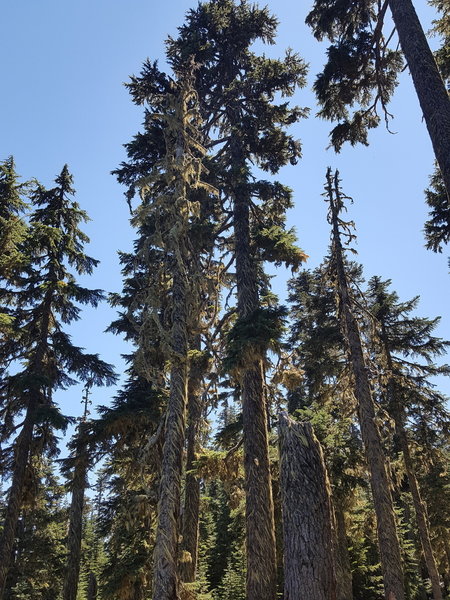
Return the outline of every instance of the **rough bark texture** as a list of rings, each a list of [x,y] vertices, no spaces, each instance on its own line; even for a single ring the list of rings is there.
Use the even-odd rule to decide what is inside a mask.
[[[412,495],[419,535],[427,569],[431,581],[433,597],[434,600],[442,600],[442,593],[439,574],[434,556],[430,536],[426,508],[422,500],[418,483],[412,463],[406,431],[401,423],[396,423],[396,429],[402,451],[407,476],[410,490]]]
[[[178,600],[178,589],[177,563],[178,553],[179,516],[180,510],[182,461],[185,433],[187,390],[187,360],[188,348],[186,330],[186,287],[184,275],[176,267],[174,274],[172,292],[172,299],[174,304],[172,338],[174,357],[170,378],[170,393],[168,403],[164,445],[163,450],[159,495],[157,529],[154,554],[154,567],[153,600]]]
[[[197,454],[198,446],[198,439],[202,409],[201,386],[202,370],[198,366],[190,368],[188,390],[188,419],[185,493],[182,523],[181,561],[179,567],[180,579],[185,582],[195,582],[198,553],[200,498],[200,479],[192,471]],[[198,339],[197,350],[201,349]]]
[[[333,256],[337,279],[339,312],[346,340],[354,382],[362,440],[364,445],[366,458],[370,473],[370,480],[377,522],[377,532],[384,586],[386,600],[404,600],[405,596],[401,555],[396,526],[394,507],[391,491],[391,483],[388,475],[387,464],[376,419],[375,407],[363,351],[361,338],[354,312],[345,270],[339,227],[339,212],[341,205],[337,176],[333,184],[330,169],[328,175],[328,196],[330,203],[330,218],[333,230]]]
[[[334,505],[335,543],[336,553],[336,567],[337,589],[337,600],[353,600],[352,576],[350,559],[349,555],[344,512],[339,504],[335,502]]]
[[[90,572],[89,575],[88,583],[87,596],[87,600],[97,600],[98,587],[96,575],[92,572]]]
[[[337,600],[337,589],[333,545],[332,509],[330,491],[322,450],[309,423],[298,423],[285,416],[281,416],[279,428],[280,432],[280,474],[283,520],[284,554],[284,600],[308,599],[321,600]]]
[[[0,598],[4,598],[6,580],[11,562],[16,530],[20,514],[26,471],[33,435],[35,405],[30,403],[26,415],[22,430],[18,437],[15,452],[15,463],[11,486],[9,491],[7,507],[4,521],[2,534],[0,540]]]
[[[412,78],[431,140],[436,158],[440,168],[449,198],[450,196],[450,100],[445,86],[411,0],[389,0],[389,4],[399,37],[400,43],[411,73]]]
[[[86,455],[86,448],[84,444],[80,449],[75,465],[73,481],[68,537],[68,555],[63,588],[63,600],[76,600],[80,570],[83,517],[84,498],[86,485],[87,466]]]
[[[246,504],[246,542],[247,564],[246,596],[247,600],[276,600],[276,553],[274,515],[268,446],[267,411],[264,390],[263,365],[261,358],[255,356],[254,360],[248,359],[240,380],[243,410],[244,457]],[[256,267],[250,244],[250,230],[249,209],[250,201],[245,184],[234,188],[234,231],[237,287],[238,313],[239,318],[249,318],[259,305]],[[240,149],[236,148],[235,152],[237,160],[236,165],[240,164]]]

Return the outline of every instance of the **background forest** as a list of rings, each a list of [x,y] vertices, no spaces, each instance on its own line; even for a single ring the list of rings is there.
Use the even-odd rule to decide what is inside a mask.
[[[443,0],[415,6],[440,70],[423,49],[406,1],[318,0],[303,8],[288,0],[261,6],[245,1],[213,0],[195,5],[179,0],[159,9],[139,1],[128,7],[47,2],[6,7],[2,30],[5,60],[0,176],[0,465],[1,479],[0,598],[52,600],[272,600],[277,597],[351,600],[446,598],[450,592],[450,525],[448,316],[450,211],[445,185],[450,144],[449,59],[449,3]]]

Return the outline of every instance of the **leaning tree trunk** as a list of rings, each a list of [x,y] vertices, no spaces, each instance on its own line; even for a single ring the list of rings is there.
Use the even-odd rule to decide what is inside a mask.
[[[333,516],[329,483],[321,447],[314,434],[310,423],[298,423],[281,414],[279,425],[280,459],[280,476],[283,522],[284,554],[284,600],[306,599],[317,600],[337,600],[336,572],[334,559],[333,528],[332,522]]]
[[[338,308],[353,374],[359,421],[366,458],[370,473],[370,480],[377,522],[377,533],[386,600],[404,600],[405,596],[402,563],[393,502],[391,491],[391,482],[388,475],[387,462],[384,454],[380,432],[378,428],[374,403],[358,325],[355,317],[345,270],[339,226],[339,213],[343,206],[340,193],[337,173],[334,182],[329,168],[327,175],[327,192],[330,205],[330,221],[332,225],[333,255],[337,285]]]
[[[188,390],[188,417],[185,492],[182,523],[181,561],[179,566],[180,578],[183,582],[195,582],[196,572],[198,553],[200,498],[200,479],[193,471],[198,449],[198,440],[202,410],[201,385],[203,370],[200,365],[193,363],[190,368]],[[200,350],[200,341],[197,339],[196,350]]]
[[[0,600],[4,597],[6,581],[11,562],[17,525],[19,519],[26,474],[26,470],[29,458],[33,437],[35,406],[36,402],[30,402],[26,415],[22,430],[18,437],[15,451],[14,462],[14,468],[11,486],[9,492],[7,505],[2,534],[0,540]]]
[[[444,83],[411,0],[388,0],[394,22],[399,36],[400,43],[408,65],[435,153],[449,198],[450,198],[450,100]]]
[[[264,383],[263,360],[256,353],[252,356],[249,350],[240,378],[240,382],[243,412],[243,434],[246,506],[246,551],[247,561],[246,594],[247,600],[276,600],[276,550],[274,516],[268,444],[267,409],[264,391]],[[259,306],[256,264],[252,253],[250,241],[250,200],[246,183],[236,185],[233,191],[234,201],[234,236],[236,269],[238,318],[249,319]],[[241,150],[236,143],[233,149],[236,173],[240,174],[240,167],[243,163]]]
[[[77,594],[80,570],[84,499],[87,482],[87,448],[85,443],[81,443],[78,452],[76,459],[72,484],[72,496],[70,510],[70,515],[68,537],[68,554],[63,589],[63,600],[76,600]],[[82,436],[82,422],[80,425],[79,435]]]

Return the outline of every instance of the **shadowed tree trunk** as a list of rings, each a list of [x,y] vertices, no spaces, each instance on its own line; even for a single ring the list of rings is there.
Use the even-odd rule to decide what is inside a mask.
[[[389,0],[389,4],[399,37],[401,46],[409,68],[438,163],[443,177],[448,196],[450,197],[450,100],[444,83],[411,0]]]
[[[306,599],[317,600],[337,600],[336,572],[334,559],[333,542],[332,507],[329,483],[321,447],[314,434],[310,423],[298,423],[280,414],[279,428],[280,452],[280,475],[283,519],[284,554],[284,600]]]
[[[201,365],[192,364],[189,373],[188,396],[188,422],[185,493],[182,526],[181,560],[179,565],[180,579],[184,582],[195,582],[198,553],[199,521],[200,505],[200,481],[197,475],[192,472],[197,455],[199,433],[202,411],[201,384],[203,372]],[[196,343],[196,350],[200,351],[200,339]]]
[[[412,463],[407,435],[401,420],[395,418],[396,424],[396,430],[403,456],[405,468],[413,501],[419,535],[427,569],[430,578],[434,600],[442,600],[442,593],[439,574],[434,556],[430,536],[426,508],[422,500],[418,483]]]
[[[80,569],[83,520],[84,499],[87,482],[87,471],[88,467],[87,458],[87,450],[86,443],[81,442],[78,449],[73,475],[68,538],[68,555],[63,588],[63,600],[76,600],[77,596]],[[78,435],[82,436],[82,431],[83,423],[80,423],[80,429]]]
[[[403,570],[390,481],[380,433],[376,420],[376,413],[359,330],[353,311],[353,304],[346,276],[340,232],[340,226],[349,227],[339,219],[339,214],[343,207],[343,203],[339,185],[338,172],[333,179],[330,168],[328,169],[326,190],[330,206],[329,219],[332,229],[332,258],[337,284],[338,308],[348,352],[354,380],[355,395],[358,405],[358,416],[366,458],[370,473],[370,480],[377,522],[377,531],[386,600],[405,600]]]
[[[4,521],[2,534],[0,540],[0,599],[4,596],[6,580],[11,562],[16,530],[20,514],[27,465],[29,457],[33,436],[35,404],[30,402],[26,415],[22,430],[18,437],[15,452],[15,464]]]
[[[87,595],[87,600],[97,600],[98,587],[96,575],[91,571],[89,574],[88,582]]]
[[[334,505],[335,540],[336,556],[337,597],[337,600],[353,600],[352,576],[350,558],[348,550],[348,545],[346,533],[345,518],[344,511],[337,501]]]

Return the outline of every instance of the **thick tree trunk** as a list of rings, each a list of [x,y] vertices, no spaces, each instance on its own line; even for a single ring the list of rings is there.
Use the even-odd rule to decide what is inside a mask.
[[[82,445],[80,449],[76,460],[72,485],[72,493],[68,537],[68,555],[63,588],[63,600],[76,600],[77,594],[80,570],[83,517],[84,500],[86,485],[87,468],[86,453],[86,446]]]
[[[296,422],[281,414],[279,427],[280,453],[280,475],[283,521],[284,553],[284,600],[308,599],[321,600],[337,600],[337,587],[333,545],[332,507],[329,484],[321,446],[314,435],[311,424]]]
[[[348,550],[348,545],[346,531],[344,512],[339,504],[334,502],[334,510],[336,561],[337,595],[337,600],[353,600],[352,576],[350,558]]]
[[[170,379],[170,391],[168,403],[159,492],[157,527],[154,556],[153,600],[178,600],[178,574],[177,570],[179,525],[181,493],[181,485],[182,463],[185,433],[188,369],[188,348],[186,328],[187,319],[186,298],[187,290],[185,275],[180,265],[175,265],[173,275],[172,297],[173,307],[172,346],[172,363]]]
[[[450,198],[450,99],[421,25],[411,0],[389,0],[389,4],[399,37],[401,46],[409,68],[435,153],[447,191],[447,194]]]
[[[0,600],[4,598],[6,580],[11,563],[16,530],[20,514],[27,465],[29,457],[33,436],[35,406],[35,402],[30,402],[26,415],[22,430],[18,437],[15,452],[14,468],[11,486],[9,491],[8,500],[1,538],[0,539]]]
[[[329,200],[331,209],[331,220],[333,231],[333,256],[336,272],[339,304],[338,308],[348,349],[354,381],[356,399],[358,403],[358,416],[366,458],[370,473],[370,480],[377,522],[377,533],[386,600],[404,600],[405,596],[402,563],[390,482],[380,434],[376,421],[376,413],[358,325],[353,313],[352,303],[346,276],[338,223],[340,195],[337,177],[332,182],[331,169],[327,175]]]
[[[400,443],[410,490],[412,495],[419,535],[427,569],[431,581],[433,596],[433,600],[442,600],[442,593],[439,574],[433,552],[431,542],[425,505],[422,500],[418,483],[412,462],[406,432],[401,422],[396,422],[397,433]]]
[[[264,390],[263,365],[261,357],[248,357],[240,379],[243,410],[244,459],[246,503],[246,543],[247,563],[246,600],[276,600],[276,551],[274,517],[274,509],[272,493],[268,446],[267,411]],[[234,188],[234,231],[236,266],[238,313],[238,318],[250,318],[259,305],[256,267],[250,246],[249,199],[246,184]],[[237,159],[241,150],[237,149],[236,154]],[[239,159],[235,165],[242,164]]]
[[[203,373],[201,368],[197,365],[191,367],[189,373],[188,396],[188,423],[185,492],[182,525],[181,559],[179,567],[180,579],[184,582],[194,582],[196,578],[196,572],[198,553],[200,498],[200,479],[192,471],[197,456],[198,446],[198,438],[202,411],[201,382]],[[198,340],[195,348],[200,351],[200,341]]]

